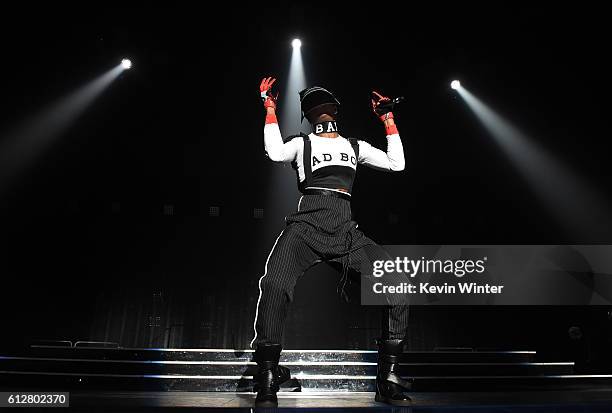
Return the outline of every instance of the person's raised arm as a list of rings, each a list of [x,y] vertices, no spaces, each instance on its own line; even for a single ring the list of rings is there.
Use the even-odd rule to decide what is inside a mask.
[[[294,160],[297,154],[295,142],[291,141],[285,144],[283,141],[276,115],[276,104],[278,97],[278,93],[274,96],[271,91],[272,86],[277,79],[269,77],[262,80],[260,86],[260,93],[266,113],[264,129],[264,144],[266,153],[269,159],[276,162],[290,162]]]
[[[374,91],[373,93],[372,108],[374,112],[384,124],[386,132],[387,146],[386,152],[376,148],[364,141],[359,141],[359,162],[375,169],[386,171],[402,171],[405,167],[404,150],[394,118],[392,111],[393,106],[390,98],[385,97]]]

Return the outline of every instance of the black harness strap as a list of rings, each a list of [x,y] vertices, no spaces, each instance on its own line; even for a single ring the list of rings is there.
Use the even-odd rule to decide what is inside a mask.
[[[354,151],[356,159],[356,163],[358,161],[359,157],[359,148],[358,139],[354,138],[348,138],[348,140],[350,143]]]
[[[300,132],[300,133],[292,135],[286,136],[288,137],[283,138],[283,143],[286,143],[297,137],[303,137],[301,138],[307,137],[309,136],[302,132]]]
[[[312,180],[312,165],[311,154],[312,152],[311,141],[309,138],[309,136],[304,134],[303,137],[304,141],[303,156],[303,160],[305,179],[301,184],[299,190],[304,193],[305,188],[307,188]]]
[[[311,142],[308,135],[302,132],[295,135],[291,135],[284,139],[284,143],[285,143],[297,137],[302,137],[304,144],[303,160],[305,176],[305,180],[301,183],[300,180],[297,163],[295,160],[291,163],[292,167],[296,170],[298,189],[303,193],[308,184],[311,180],[312,176],[311,155],[312,151],[311,146]]]

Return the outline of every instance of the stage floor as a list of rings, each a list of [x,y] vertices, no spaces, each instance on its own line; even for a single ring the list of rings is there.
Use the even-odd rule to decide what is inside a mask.
[[[297,410],[311,411],[320,409],[332,412],[345,411],[413,412],[547,412],[612,412],[612,390],[602,390],[519,392],[478,392],[414,393],[413,406],[409,408],[394,408],[375,402],[373,393],[322,392],[284,393],[279,394],[279,409],[284,411]],[[213,409],[223,411],[250,412],[253,405],[254,393],[206,392],[129,392],[89,391],[87,392],[71,392],[70,397],[71,410],[86,411],[149,411],[153,409],[157,411],[181,408]],[[271,409],[256,409],[264,411]]]

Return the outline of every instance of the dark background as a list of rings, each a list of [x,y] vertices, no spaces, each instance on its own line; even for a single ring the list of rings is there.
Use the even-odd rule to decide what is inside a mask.
[[[568,233],[537,198],[449,84],[454,77],[600,191],[603,198],[610,198],[609,125],[609,28],[604,12],[591,6],[518,5],[514,2],[499,2],[494,6],[433,5],[430,9],[388,4],[323,7],[283,4],[247,7],[228,4],[228,8],[157,8],[150,6],[42,9],[34,5],[18,10],[5,10],[0,27],[3,61],[0,82],[0,134],[129,56],[133,63],[66,132],[57,138],[36,162],[1,195],[1,259],[3,340],[18,345],[40,338],[109,340],[125,346],[245,347],[251,338],[258,280],[267,254],[283,224],[283,217],[267,214],[271,176],[280,170],[264,157],[262,135],[264,113],[257,95],[260,78],[275,74],[283,100],[293,37],[301,37],[307,82],[331,88],[343,102],[341,124],[344,134],[365,138],[380,148],[384,132],[367,105],[371,88],[408,99],[395,113],[407,156],[407,170],[390,176],[362,167],[355,185],[353,210],[361,229],[382,244],[571,244],[612,242],[612,228],[586,228],[580,233]],[[606,308],[438,308],[413,308],[411,347],[428,349],[438,346],[459,346],[569,350],[571,346],[566,329],[579,324],[594,343],[604,343],[610,325]],[[372,347],[378,316],[357,307],[342,306],[334,293],[337,274],[322,268],[301,280],[286,334],[286,345],[293,348]],[[264,219],[253,218],[253,208],[264,208]],[[208,216],[212,206],[219,206],[220,217]]]

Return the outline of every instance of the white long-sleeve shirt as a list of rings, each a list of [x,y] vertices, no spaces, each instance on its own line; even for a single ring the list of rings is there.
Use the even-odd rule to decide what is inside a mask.
[[[355,175],[357,164],[362,164],[375,169],[385,171],[402,171],[405,166],[403,146],[399,134],[387,135],[387,148],[386,152],[374,147],[365,141],[358,140],[359,154],[357,160],[351,143],[345,137],[330,138],[322,137],[312,133],[308,135],[311,143],[311,159],[309,160],[312,171],[312,179],[304,189],[311,188],[317,188],[333,190],[350,193]],[[277,123],[267,123],[264,127],[264,143],[267,156],[274,162],[291,162],[296,170],[301,184],[305,181],[306,177],[304,165],[304,139],[299,136],[284,143]]]

